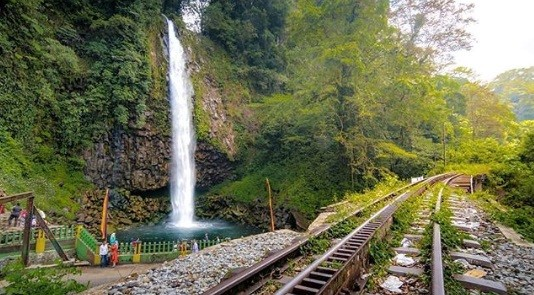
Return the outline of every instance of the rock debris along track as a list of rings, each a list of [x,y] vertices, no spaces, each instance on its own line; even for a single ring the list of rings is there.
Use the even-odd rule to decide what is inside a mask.
[[[503,283],[507,288],[510,294],[518,293],[521,294],[534,294],[534,247],[519,246],[507,240],[500,231],[497,226],[488,220],[487,216],[472,203],[467,200],[465,196],[453,195],[450,199],[450,208],[453,212],[454,216],[452,220],[456,227],[468,233],[472,239],[489,246],[483,249],[474,247],[457,250],[463,252],[474,255],[480,255],[487,258],[491,263],[491,267],[478,266],[466,261],[456,260],[463,264],[466,272],[471,271],[479,274],[484,279]]]
[[[299,238],[301,234],[287,230],[279,231],[252,236],[220,244],[197,253],[165,263],[161,267],[114,285],[105,290],[90,291],[85,294],[182,294],[186,295],[201,294],[210,288],[216,285],[225,277],[244,268],[249,267],[267,256],[272,252],[278,251],[290,245],[294,239]]]

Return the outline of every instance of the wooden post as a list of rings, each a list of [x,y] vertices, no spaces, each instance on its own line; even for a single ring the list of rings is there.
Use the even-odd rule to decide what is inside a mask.
[[[269,205],[271,220],[271,231],[274,231],[275,229],[274,215],[273,211],[272,200],[272,196],[270,184],[268,178],[266,178],[266,185],[268,192],[269,201]]]
[[[106,189],[106,191],[103,202],[102,216],[101,225],[101,230],[102,240],[107,240],[107,212],[109,193],[109,189]]]
[[[53,234],[50,230],[46,224],[44,220],[39,213],[36,207],[34,205],[33,210],[36,218],[37,224],[44,232],[52,244],[58,254],[62,259],[63,261],[67,261],[69,260],[58,242],[55,238]]]
[[[22,260],[24,265],[27,266],[29,265],[29,249],[31,229],[31,222],[33,218],[33,215],[38,212],[34,212],[34,198],[33,193],[30,193],[30,196],[28,197],[26,209],[27,213],[24,226],[23,238],[22,251]]]

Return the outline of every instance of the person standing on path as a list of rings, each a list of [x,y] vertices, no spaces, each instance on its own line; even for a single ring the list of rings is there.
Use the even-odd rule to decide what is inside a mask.
[[[197,253],[199,250],[198,244],[197,243],[195,239],[192,247],[192,251],[193,253]]]
[[[106,241],[102,241],[102,242],[99,249],[99,253],[101,258],[101,262],[100,267],[106,267],[108,262],[107,263],[108,251],[108,246]]]
[[[185,240],[183,241],[182,242],[180,246],[180,254],[181,256],[185,256],[187,253],[187,244]]]
[[[15,219],[14,224],[15,228],[17,226],[20,213],[22,210],[20,206],[20,203],[17,203],[12,209],[10,216],[8,220],[8,226],[11,226],[11,220],[14,219]]]
[[[111,257],[112,267],[115,267],[119,260],[119,250],[118,241],[114,241],[116,242],[112,244],[111,249]]]

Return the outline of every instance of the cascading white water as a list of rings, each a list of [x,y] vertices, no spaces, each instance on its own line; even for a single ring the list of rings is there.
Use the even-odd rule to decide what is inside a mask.
[[[201,17],[204,9],[209,5],[210,1],[208,0],[190,0],[188,1],[184,1],[182,5],[183,5],[181,11],[182,15],[182,19],[185,24],[187,29],[193,32],[197,33],[201,33]]]
[[[186,70],[186,58],[184,50],[179,40],[176,35],[174,25],[171,20],[167,20],[168,26],[169,74],[169,89],[171,105],[172,127],[172,142],[171,187],[171,197],[172,207],[171,222],[174,226],[181,227],[191,227],[195,226],[194,219],[194,204],[195,170],[194,154],[195,146],[195,135],[192,123],[192,100],[193,90],[189,76]]]

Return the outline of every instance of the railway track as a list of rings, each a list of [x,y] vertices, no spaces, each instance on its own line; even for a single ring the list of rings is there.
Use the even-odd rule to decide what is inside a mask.
[[[354,212],[353,215],[357,215],[367,209],[380,203],[394,199],[389,204],[377,212],[318,259],[317,259],[290,281],[286,281],[276,294],[340,294],[345,289],[362,289],[366,281],[360,281],[361,275],[368,265],[368,253],[369,243],[372,237],[385,235],[385,231],[391,223],[392,216],[401,203],[413,195],[418,195],[424,192],[429,186],[452,175],[450,174],[443,174],[424,180],[422,186],[413,192],[400,193],[415,186],[409,185],[389,194]],[[272,255],[215,286],[204,293],[208,295],[217,294],[251,294],[272,278],[280,275],[280,271],[286,267],[289,260],[300,255],[299,251],[301,246],[307,243],[309,238],[317,236],[327,231],[330,227],[324,227],[316,230],[307,237],[299,239],[287,248]]]
[[[410,233],[405,235],[401,247],[394,249],[397,254],[393,260],[396,265],[389,266],[388,272],[395,277],[388,277],[390,287],[399,282],[396,292],[407,294],[427,294],[429,290],[434,295],[446,295],[446,281],[449,281],[449,288],[472,289],[499,294],[507,294],[507,290],[502,283],[479,278],[475,276],[493,268],[490,261],[487,257],[478,254],[481,244],[474,240],[476,236],[471,235],[470,239],[465,238],[466,234],[459,234],[464,249],[453,249],[452,245],[443,245],[443,241],[440,222],[449,226],[451,224],[438,217],[442,210],[452,210],[452,225],[461,231],[470,232],[471,224],[464,221],[470,217],[458,216],[457,212],[470,210],[467,202],[459,199],[457,195],[447,198],[443,194],[443,187],[438,193],[433,211],[434,217],[432,222],[429,209],[428,196],[424,202],[426,205],[411,225],[424,225],[426,228],[419,228],[421,235]],[[472,264],[471,275],[454,274],[451,278],[444,277],[444,270],[451,267],[446,264],[460,260],[467,264]],[[450,186],[463,189],[467,192],[471,192],[472,186],[466,176],[460,175],[448,179],[443,182]],[[419,248],[412,247],[412,245],[426,246],[418,242],[425,238],[431,240],[430,253],[426,266],[418,261],[425,261],[425,257],[419,257],[422,252]],[[417,279],[426,273],[430,278],[429,285],[421,288],[416,286],[424,281]],[[456,294],[454,290],[447,289],[450,294]],[[457,282],[456,286],[450,282],[454,280]],[[439,216],[449,218],[448,214]],[[447,263],[443,261],[445,256]],[[449,238],[452,233],[448,232]],[[399,285],[403,285],[402,290]]]
[[[443,188],[441,188],[435,199],[435,203],[432,204],[433,195],[429,193],[425,194],[422,202],[422,206],[416,216],[410,224],[411,227],[404,233],[400,247],[392,248],[396,254],[391,261],[394,264],[389,266],[388,271],[390,275],[382,286],[398,293],[413,294],[428,294],[430,289],[432,295],[445,295],[445,290],[443,261],[440,224],[433,217],[440,212],[442,202]],[[421,278],[425,273],[431,278],[428,286]],[[445,186],[459,176],[454,176],[443,180]],[[430,246],[429,257],[420,257],[424,253],[429,253],[424,249]],[[430,241],[428,245],[424,241]]]

